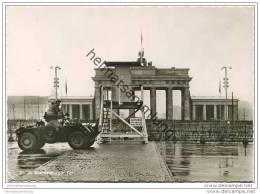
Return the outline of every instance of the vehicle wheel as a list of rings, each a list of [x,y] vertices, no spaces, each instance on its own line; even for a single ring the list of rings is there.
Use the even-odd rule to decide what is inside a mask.
[[[37,139],[35,135],[29,132],[26,132],[19,135],[18,140],[18,145],[20,148],[21,149],[26,151],[29,150],[34,150],[39,149],[38,146]]]
[[[85,134],[79,131],[75,131],[73,132],[69,135],[68,142],[71,148],[72,147],[74,149],[81,149],[85,148],[86,142],[86,138]]]

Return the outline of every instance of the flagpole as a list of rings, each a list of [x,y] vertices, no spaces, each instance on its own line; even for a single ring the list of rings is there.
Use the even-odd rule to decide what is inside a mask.
[[[60,95],[61,105],[63,104],[62,101],[62,88],[63,90],[62,85],[61,83],[60,91]]]
[[[141,54],[140,52],[141,57],[140,55],[141,61],[141,65],[143,65],[143,49],[142,42],[143,40],[142,35],[142,31],[141,34]]]
[[[219,77],[219,95],[221,98],[221,79]]]
[[[65,78],[65,88],[66,98],[67,100],[67,78]],[[66,103],[66,114],[68,112],[67,107],[68,105]]]
[[[143,39],[142,30],[141,33],[141,46],[140,57],[141,65],[145,66],[144,59],[143,61],[144,53],[143,43]]]

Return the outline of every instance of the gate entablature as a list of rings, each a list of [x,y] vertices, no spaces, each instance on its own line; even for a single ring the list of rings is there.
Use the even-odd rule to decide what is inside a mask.
[[[142,66],[139,61],[111,61],[109,62],[104,62],[104,66],[100,68],[95,69],[96,75],[92,78],[95,82],[95,93],[96,113],[97,119],[99,114],[98,109],[100,101],[100,95],[98,89],[100,86],[105,87],[109,87],[112,85],[116,85],[121,83],[121,85],[142,85],[145,90],[150,90],[150,102],[151,112],[156,113],[156,90],[160,90],[162,89],[166,91],[166,119],[173,120],[173,99],[172,90],[181,90],[182,99],[181,108],[182,112],[181,114],[183,120],[190,120],[191,116],[190,98],[189,83],[192,79],[189,75],[189,68],[157,68],[151,65],[151,63],[147,66]],[[115,88],[113,92],[115,100],[119,92],[119,88]],[[134,93],[134,87],[133,90]]]

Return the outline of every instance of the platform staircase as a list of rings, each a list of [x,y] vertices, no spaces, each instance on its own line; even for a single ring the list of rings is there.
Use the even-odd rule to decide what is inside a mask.
[[[143,109],[142,111],[140,104],[138,108],[135,102],[132,103],[128,102],[125,105],[124,102],[117,102],[110,100],[103,101],[104,97],[102,94],[101,98],[101,102],[100,121],[99,127],[101,132],[98,138],[98,143],[148,143],[148,136],[147,132],[145,119]],[[128,117],[124,118],[119,115],[115,110],[124,109],[130,109],[134,110]],[[141,110],[141,117],[134,117],[134,114]]]

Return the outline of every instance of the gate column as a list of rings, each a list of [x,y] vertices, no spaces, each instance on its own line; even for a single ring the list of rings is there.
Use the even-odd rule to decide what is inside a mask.
[[[150,101],[151,115],[152,117],[156,112],[156,88],[151,88],[150,91]]]
[[[172,88],[170,87],[166,89],[166,119],[168,120],[172,120],[173,118],[173,103],[172,99],[173,101],[172,92]]]
[[[217,105],[214,105],[214,120],[217,120]]]
[[[95,118],[98,119],[100,115],[101,101],[101,88],[99,87],[95,87],[95,91],[94,95],[95,101],[94,99],[95,105]]]
[[[182,120],[190,120],[190,94],[189,89],[190,88],[186,87],[182,89],[181,91],[181,95],[182,103],[181,102],[182,109],[181,107],[182,113]]]
[[[194,121],[195,119],[196,121],[196,105],[194,105],[192,106],[193,112],[192,116]]]
[[[206,105],[204,103],[203,108],[203,120],[204,120],[208,119],[206,117],[207,113],[206,110]]]

